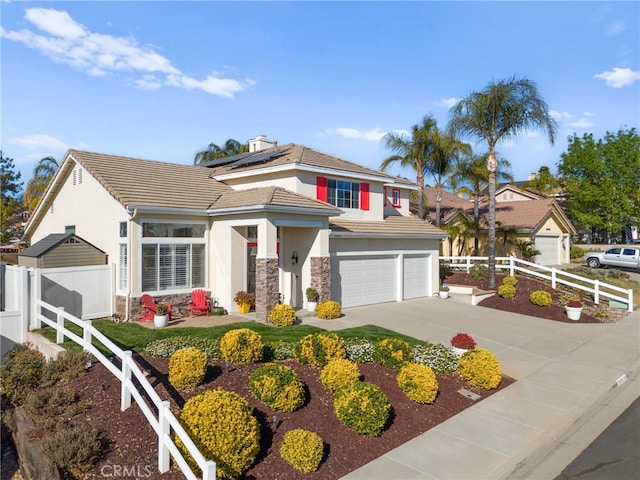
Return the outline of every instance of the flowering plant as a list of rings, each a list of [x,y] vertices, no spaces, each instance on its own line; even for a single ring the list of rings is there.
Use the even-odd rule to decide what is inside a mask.
[[[156,315],[162,316],[167,314],[168,307],[166,303],[159,303],[157,304],[156,305]]]
[[[576,308],[580,308],[582,307],[582,303],[580,301],[576,300],[569,300],[566,305],[567,307]]]
[[[451,339],[451,343],[453,347],[464,349],[474,349],[476,345],[475,341],[469,334],[463,333],[458,333],[453,337]]]
[[[243,291],[239,291],[235,294],[234,301],[237,305],[243,304],[253,304],[255,301],[255,294],[249,292]]]

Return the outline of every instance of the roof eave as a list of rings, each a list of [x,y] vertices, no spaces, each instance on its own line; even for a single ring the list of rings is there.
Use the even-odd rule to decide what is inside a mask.
[[[448,234],[444,233],[440,234],[432,233],[419,234],[399,233],[385,233],[363,232],[336,232],[332,230],[330,233],[330,237],[356,238],[386,238],[396,239],[401,236],[404,239],[432,239],[441,240],[448,237]]]
[[[326,217],[329,216],[338,216],[343,212],[332,209],[326,209],[299,207],[280,206],[270,205],[251,205],[253,206],[234,207],[215,209],[210,209],[206,212],[208,216],[219,216],[235,214],[259,213],[269,212],[298,214],[320,216]]]

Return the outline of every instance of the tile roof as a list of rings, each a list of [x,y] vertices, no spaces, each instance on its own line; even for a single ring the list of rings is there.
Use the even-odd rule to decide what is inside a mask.
[[[395,236],[402,235],[419,235],[424,236],[442,238],[446,237],[446,233],[433,225],[414,216],[390,216],[382,221],[367,221],[348,219],[339,217],[330,219],[330,225],[332,233],[374,234],[391,234]]]
[[[443,190],[441,195],[442,199],[440,212],[442,220],[445,223],[449,221],[461,211],[468,213],[468,209],[473,207],[473,202],[462,198],[457,195],[451,193]],[[435,188],[429,187],[424,187],[423,193],[427,201],[429,215],[431,219],[435,219],[436,207],[436,193]]]
[[[216,209],[237,208],[258,205],[267,205],[283,207],[291,207],[324,210],[325,216],[328,211],[333,211],[336,215],[340,213],[340,209],[334,206],[291,191],[280,187],[270,186],[226,192],[215,201],[211,208]]]

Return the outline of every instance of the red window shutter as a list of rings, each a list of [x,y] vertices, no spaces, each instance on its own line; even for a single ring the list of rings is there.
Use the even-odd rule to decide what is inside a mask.
[[[384,206],[385,208],[387,205],[387,192],[386,187],[383,187]]]
[[[367,183],[361,183],[360,186],[360,208],[363,210],[369,210],[369,184]]]
[[[327,202],[328,200],[327,182],[327,178],[318,176],[316,180],[317,186],[317,199],[323,201]]]

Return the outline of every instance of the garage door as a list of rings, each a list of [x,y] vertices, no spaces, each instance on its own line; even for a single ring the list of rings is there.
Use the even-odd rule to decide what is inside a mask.
[[[559,263],[559,256],[558,251],[559,241],[559,237],[545,237],[539,236],[535,238],[535,249],[541,252],[541,253],[535,257],[535,262],[542,265],[555,265]]]
[[[365,256],[363,257],[331,257],[331,267],[332,299],[339,301],[343,307],[349,307],[396,301],[396,287],[397,283],[396,272],[396,256]]]
[[[406,299],[424,297],[428,295],[428,255],[405,255],[403,261],[403,298]]]

